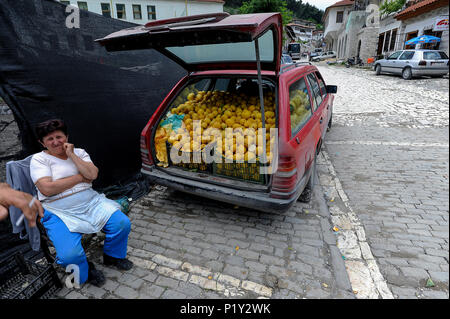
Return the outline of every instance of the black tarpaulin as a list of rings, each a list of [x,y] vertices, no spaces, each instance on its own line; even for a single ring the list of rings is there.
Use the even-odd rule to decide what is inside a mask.
[[[107,189],[119,194],[121,189],[130,196],[133,189],[141,187],[144,179],[140,174],[141,163],[139,145],[141,131],[168,92],[186,72],[179,66],[155,50],[144,50],[109,53],[94,40],[124,28],[136,26],[130,23],[106,17],[80,9],[80,28],[67,28],[66,21],[72,12],[66,13],[66,6],[58,2],[49,0],[0,0],[0,95],[12,110],[20,130],[23,147],[22,158],[41,150],[32,129],[36,123],[55,117],[64,119],[68,125],[69,142],[87,151],[101,172],[93,187],[98,190]]]

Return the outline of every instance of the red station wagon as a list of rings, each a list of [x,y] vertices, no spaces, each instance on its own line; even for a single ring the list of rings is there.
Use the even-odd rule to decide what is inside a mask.
[[[337,86],[327,85],[316,67],[306,63],[281,65],[282,43],[282,22],[280,13],[270,13],[239,15],[216,13],[155,21],[145,25],[119,31],[98,40],[109,51],[133,50],[153,48],[175,61],[189,72],[181,79],[162,102],[141,133],[142,172],[153,178],[154,182],[180,191],[241,206],[268,212],[284,212],[298,200],[309,201],[315,174],[316,158],[332,120],[332,108]],[[254,131],[261,135],[244,134]]]

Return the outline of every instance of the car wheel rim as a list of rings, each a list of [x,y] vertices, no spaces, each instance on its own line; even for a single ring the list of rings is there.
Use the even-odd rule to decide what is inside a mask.
[[[405,78],[409,78],[410,76],[410,70],[408,69],[407,68],[404,72],[404,76]]]

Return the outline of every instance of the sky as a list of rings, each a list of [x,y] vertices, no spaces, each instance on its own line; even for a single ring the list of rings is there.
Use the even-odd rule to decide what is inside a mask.
[[[303,3],[306,3],[305,2],[315,6],[320,9],[323,10],[324,10],[329,6],[339,1],[340,0],[302,0]]]

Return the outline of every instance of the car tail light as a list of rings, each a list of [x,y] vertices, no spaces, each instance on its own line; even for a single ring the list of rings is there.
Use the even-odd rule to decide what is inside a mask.
[[[277,171],[273,177],[272,186],[271,197],[278,198],[289,198],[294,190],[297,183],[297,170],[295,157],[289,156],[280,156],[278,163],[278,167]]]
[[[419,61],[418,65],[421,66],[426,66],[427,64],[428,63],[424,60],[420,60],[422,61]]]
[[[146,141],[146,137],[143,135],[141,135],[140,140],[140,145],[141,157],[144,170],[145,168],[146,170],[146,166],[151,166],[153,165],[153,161],[148,147]]]

